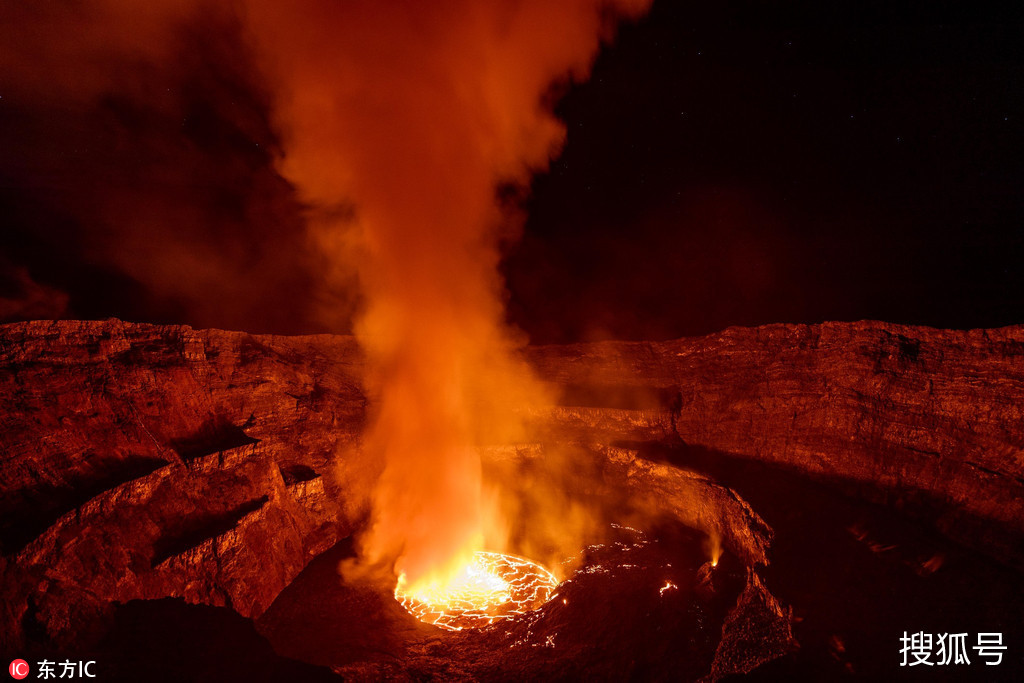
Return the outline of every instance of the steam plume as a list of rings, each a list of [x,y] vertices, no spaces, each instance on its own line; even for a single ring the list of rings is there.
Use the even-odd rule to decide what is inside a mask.
[[[284,320],[311,301],[327,301],[325,321],[344,321],[355,276],[363,301],[355,328],[369,359],[366,386],[373,412],[364,447],[383,464],[363,549],[370,560],[390,560],[413,581],[462,558],[482,544],[501,546],[502,527],[482,489],[478,446],[522,437],[513,409],[541,399],[543,390],[514,353],[520,339],[504,322],[503,285],[498,275],[499,241],[515,236],[517,224],[495,201],[501,184],[523,185],[559,150],[565,131],[544,100],[553,84],[584,78],[602,39],[609,38],[616,18],[641,13],[647,0],[451,0],[382,3],[378,0],[254,0],[233,5],[207,1],[71,0],[65,3],[14,3],[0,27],[9,49],[0,51],[1,114],[16,122],[4,178],[73,178],[39,193],[63,215],[74,216],[81,249],[150,289],[193,310],[194,321],[254,318],[251,302]],[[311,256],[293,218],[301,200],[312,246],[328,259]],[[47,112],[56,125],[27,130],[36,112]],[[326,260],[319,287],[302,287]],[[44,239],[58,245],[66,236],[55,226]]]
[[[365,304],[356,328],[370,365],[366,386],[375,406],[365,444],[370,456],[383,458],[384,469],[374,496],[372,525],[362,544],[369,560],[396,560],[396,570],[414,582],[456,564],[485,542],[498,543],[481,487],[480,444],[515,437],[518,429],[510,408],[537,400],[540,386],[514,354],[517,338],[503,323],[502,284],[497,274],[499,234],[509,223],[495,199],[498,183],[524,183],[558,151],[565,130],[542,100],[549,86],[568,77],[582,79],[610,24],[610,5],[592,0],[408,3],[306,1],[302,3],[259,3],[248,16],[267,61],[265,67],[283,88],[278,120],[285,130],[284,172],[312,207],[324,209],[317,224],[322,243],[336,250],[340,263],[355,258]],[[644,2],[619,2],[616,11],[636,15]],[[337,207],[351,206],[339,220]]]

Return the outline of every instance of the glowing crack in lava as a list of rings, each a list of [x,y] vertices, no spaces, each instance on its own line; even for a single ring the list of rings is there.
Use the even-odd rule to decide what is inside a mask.
[[[538,608],[551,598],[559,582],[552,573],[542,566],[527,559],[501,553],[477,551],[470,562],[446,585],[432,585],[407,593],[404,573],[399,577],[394,594],[396,599],[408,612],[421,621],[446,629],[456,631],[471,628],[480,628],[504,619],[510,619]]]

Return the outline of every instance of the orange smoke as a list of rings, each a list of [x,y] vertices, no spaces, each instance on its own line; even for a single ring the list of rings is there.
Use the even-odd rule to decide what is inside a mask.
[[[28,291],[0,312],[15,317],[64,315],[90,317],[108,313],[259,332],[309,331],[317,297],[316,279],[324,261],[321,251],[308,244],[293,187],[272,166],[280,150],[267,114],[272,102],[247,44],[249,35],[230,3],[206,0],[69,0],[58,2],[4,2],[0,11],[0,175],[8,196],[18,198],[5,206],[5,231],[26,236],[25,249],[6,254],[18,265],[48,264],[27,270],[53,301],[40,307],[37,291]],[[318,320],[313,330],[326,331],[329,325]],[[59,264],[64,260],[72,267],[64,273]],[[114,275],[113,284],[104,284],[106,274]]]
[[[365,302],[356,327],[370,367],[365,386],[373,406],[365,447],[370,456],[383,458],[384,469],[374,495],[372,524],[361,545],[368,561],[395,560],[395,571],[414,583],[457,567],[485,544],[502,543],[481,490],[480,444],[518,438],[513,408],[538,400],[542,389],[514,353],[519,340],[504,324],[503,287],[497,272],[500,235],[509,233],[510,220],[495,202],[498,182],[524,183],[559,150],[565,130],[541,99],[552,85],[567,78],[583,79],[602,39],[610,34],[609,4],[620,14],[637,15],[647,0],[618,2],[526,0],[381,3],[308,0],[298,3],[261,2],[249,7],[247,19],[269,72],[280,87],[279,122],[285,132],[283,172],[301,191],[320,243],[337,255],[339,283],[349,274],[345,264],[354,264]]]

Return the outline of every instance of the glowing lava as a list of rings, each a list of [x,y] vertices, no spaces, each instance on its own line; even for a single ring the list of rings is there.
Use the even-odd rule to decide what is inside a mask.
[[[405,575],[400,576],[394,593],[395,597],[409,613],[421,621],[450,630],[484,627],[499,620],[512,618],[538,608],[550,599],[559,582],[552,573],[542,566],[527,559],[500,553],[477,551],[473,558],[448,585],[432,585],[407,593]]]

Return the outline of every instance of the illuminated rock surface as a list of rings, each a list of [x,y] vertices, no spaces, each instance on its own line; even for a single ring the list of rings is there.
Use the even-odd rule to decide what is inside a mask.
[[[843,565],[923,600],[949,588],[960,602],[984,603],[978,623],[994,631],[1020,598],[1006,586],[1018,585],[1024,561],[1024,328],[959,332],[866,322],[815,326],[777,325],[662,343],[610,343],[529,349],[528,356],[542,375],[565,389],[561,406],[532,416],[542,443],[522,449],[496,448],[484,458],[489,468],[518,467],[558,443],[591,459],[600,476],[594,490],[632,496],[698,534],[678,547],[689,568],[673,579],[681,593],[662,592],[664,559],[649,559],[650,572],[633,576],[621,557],[605,563],[612,573],[581,576],[602,599],[635,584],[667,625],[694,637],[690,678],[744,671],[794,650],[788,603],[815,625],[794,629],[808,655],[778,659],[767,666],[806,666],[828,674],[873,666],[830,615],[800,602],[830,601],[828,578],[819,586],[800,572],[819,558],[837,583],[847,579]],[[220,607],[252,620],[277,652],[352,675],[569,675],[587,661],[604,661],[605,671],[670,678],[673,674],[655,636],[622,645],[649,648],[635,661],[595,652],[593,643],[611,643],[629,604],[616,613],[552,603],[506,633],[442,636],[372,594],[335,595],[367,619],[335,658],[316,658],[295,639],[310,602],[335,572],[340,545],[360,525],[363,485],[374,473],[358,456],[366,405],[359,383],[361,355],[346,337],[275,337],[173,326],[65,321],[0,326],[0,419],[3,425],[0,495],[0,640],[9,648],[42,653],[66,646],[116,651],[146,633],[145,623],[165,621],[186,631]],[[720,534],[728,583],[713,591],[697,572],[705,560],[700,532]],[[864,642],[882,660],[896,651],[887,630]],[[232,620],[216,633],[236,633],[240,642],[266,642]],[[871,616],[838,602],[831,611],[858,622]],[[795,534],[820,532],[825,538],[813,552]],[[500,655],[519,639],[532,657]],[[704,625],[693,633],[680,614]],[[969,554],[946,537],[982,551]]]

